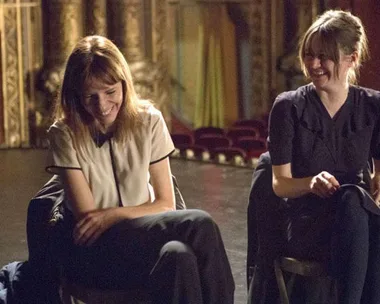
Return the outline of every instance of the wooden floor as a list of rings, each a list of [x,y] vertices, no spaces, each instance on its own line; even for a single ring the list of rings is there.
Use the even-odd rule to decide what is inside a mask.
[[[246,211],[252,173],[252,169],[225,166],[179,159],[171,159],[173,173],[176,177],[187,204],[188,208],[197,208],[205,210],[211,214],[220,227],[233,272],[236,286],[235,299],[235,304],[246,304],[246,289],[245,272],[247,237],[246,226]],[[0,267],[8,262],[26,260],[28,257],[26,237],[26,213],[29,200],[48,179],[49,175],[44,171],[46,150],[24,149],[7,149],[0,151]]]

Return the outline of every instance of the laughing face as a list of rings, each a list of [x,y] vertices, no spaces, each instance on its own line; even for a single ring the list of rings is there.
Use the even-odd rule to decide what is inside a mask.
[[[111,85],[107,84],[103,81],[99,79],[95,78],[91,78],[86,84],[84,88],[84,92],[82,100],[83,104],[85,108],[93,117],[97,123],[99,128],[102,132],[106,132],[111,130],[114,123],[115,122],[123,101],[123,94],[122,85],[121,81]]]
[[[303,58],[304,64],[310,78],[317,90],[328,92],[348,86],[348,71],[353,65],[353,59],[351,55],[346,55],[341,51],[339,52],[340,56],[338,65],[324,52],[319,36],[315,35],[311,40],[310,45]]]

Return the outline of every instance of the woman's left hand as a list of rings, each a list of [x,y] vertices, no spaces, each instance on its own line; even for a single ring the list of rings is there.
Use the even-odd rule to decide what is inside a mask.
[[[107,209],[99,209],[95,210],[85,213],[77,223],[74,229],[73,233],[74,243],[78,245],[90,246],[98,239],[101,234],[113,225],[118,221],[117,208],[109,208]]]

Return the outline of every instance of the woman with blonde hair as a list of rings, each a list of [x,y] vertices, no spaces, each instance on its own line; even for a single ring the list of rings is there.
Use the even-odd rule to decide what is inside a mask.
[[[88,36],[79,41],[67,61],[60,97],[56,106],[55,121],[48,131],[50,146],[50,162],[47,168],[49,172],[59,175],[65,190],[65,203],[66,211],[64,220],[66,229],[64,240],[64,271],[69,280],[94,288],[115,289],[146,288],[151,294],[154,303],[233,303],[234,284],[230,267],[219,230],[216,224],[206,212],[199,210],[175,210],[173,187],[169,159],[174,147],[161,113],[149,102],[138,98],[134,89],[131,73],[127,63],[120,51],[109,39],[99,36]]]

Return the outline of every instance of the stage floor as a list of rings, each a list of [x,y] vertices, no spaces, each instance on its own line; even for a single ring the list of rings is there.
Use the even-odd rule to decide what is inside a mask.
[[[235,299],[235,304],[246,304],[246,281],[245,272],[247,237],[246,220],[246,212],[252,173],[252,169],[233,167],[172,158],[171,163],[173,173],[177,178],[182,193],[189,208],[196,208],[204,210],[211,214],[220,228],[234,276],[236,286]],[[0,267],[9,262],[25,260],[28,258],[26,237],[26,213],[29,200],[48,179],[50,175],[44,171],[46,155],[47,150],[37,149],[0,149]]]

